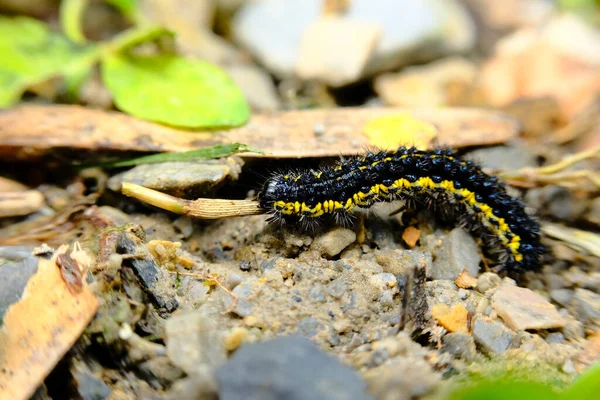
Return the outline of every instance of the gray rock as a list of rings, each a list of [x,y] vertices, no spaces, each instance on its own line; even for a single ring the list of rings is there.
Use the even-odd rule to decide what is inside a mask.
[[[600,295],[589,290],[577,288],[573,297],[572,304],[581,321],[585,323],[586,322],[600,319]]]
[[[546,342],[550,344],[553,343],[557,344],[562,343],[565,341],[565,337],[562,333],[558,332],[554,332],[549,334],[548,335],[546,338]]]
[[[507,350],[515,337],[515,333],[506,328],[502,323],[481,318],[475,320],[473,326],[472,333],[476,343],[487,353],[496,354],[500,354]]]
[[[318,284],[310,288],[308,295],[309,299],[316,302],[324,302],[326,301],[325,294],[323,287],[319,284]]]
[[[0,265],[0,322],[8,309],[12,304],[19,301],[30,277],[34,275],[37,271],[38,261],[37,257],[30,256],[19,262]]]
[[[291,336],[278,338],[264,342],[245,346],[240,349],[223,365],[215,371],[218,383],[220,400],[284,400],[306,400],[311,399],[330,400],[371,399],[366,390],[366,384],[354,371],[343,365],[336,359],[324,353],[308,340],[298,336]]]
[[[560,305],[564,307],[568,306],[571,302],[572,299],[574,295],[574,291],[569,289],[558,289],[554,290],[552,290],[549,294],[551,299]]]
[[[550,185],[544,187],[535,189],[528,192],[525,198],[528,204],[536,209],[545,211],[543,212],[560,220],[577,220],[584,212],[586,207],[586,203],[576,198],[571,190],[558,186]]]
[[[433,279],[441,279],[454,280],[459,276],[462,271],[466,269],[470,276],[477,276],[479,272],[479,264],[480,262],[479,249],[473,237],[464,230],[460,228],[455,228],[446,236],[442,237],[440,247],[430,249],[435,255],[432,268],[427,271],[429,277]],[[434,242],[438,243],[437,238]]]
[[[232,273],[227,276],[226,281],[226,285],[228,289],[232,290],[244,281],[244,277],[240,275],[235,273]]]
[[[210,287],[206,285],[199,281],[193,280],[189,280],[187,287],[187,298],[192,305],[196,307],[206,301],[208,291],[210,290]]]
[[[88,372],[76,372],[74,376],[76,384],[76,388],[79,395],[84,400],[102,400],[108,398],[111,393],[109,386],[107,385],[100,379]]]
[[[465,51],[472,47],[475,39],[473,23],[463,7],[454,1],[442,0],[432,0],[425,2],[416,2],[409,0],[353,0],[340,19],[368,24],[380,32],[379,39],[366,63],[360,58],[365,56],[364,52],[355,58],[352,74],[345,75],[357,78],[385,70],[394,69],[417,60],[429,59],[445,54]],[[317,0],[289,0],[284,2],[276,0],[267,0],[259,2],[246,2],[235,16],[233,23],[233,38],[251,52],[272,72],[281,76],[290,76],[298,72],[302,44],[305,34],[321,15],[321,2]],[[330,83],[339,84],[333,75]],[[337,40],[341,41],[349,35],[345,35]],[[328,39],[331,44],[336,42]]]
[[[564,326],[561,331],[567,340],[574,340],[572,341],[583,339],[585,336],[585,328],[582,322],[577,320],[572,317],[566,318],[566,322]]]
[[[346,291],[348,287],[348,283],[342,278],[338,278],[329,283],[326,290],[328,294],[337,299],[339,299],[343,296]]]
[[[514,170],[527,167],[533,167],[537,165],[536,157],[526,147],[513,145],[514,146],[498,146],[475,150],[467,153],[466,157],[478,163],[484,168],[494,170]]]
[[[167,355],[174,364],[190,375],[204,372],[206,366],[214,368],[223,363],[227,357],[223,342],[223,332],[219,330],[212,315],[206,313],[202,308],[195,311],[174,315],[166,321],[166,339]]]
[[[187,162],[169,162],[139,165],[131,169],[113,176],[108,180],[108,187],[114,191],[120,191],[122,182],[128,182],[174,195],[178,197],[197,196],[206,193],[229,178],[236,178],[241,169],[240,163],[231,158],[224,160],[211,160]]]
[[[313,242],[310,249],[315,249],[323,255],[333,257],[337,255],[356,240],[356,236],[355,232],[349,229],[337,228],[318,236]]]
[[[497,313],[509,327],[515,330],[545,329],[558,328],[564,326],[564,321],[555,307],[542,296],[535,292],[529,289],[510,285],[502,285],[494,294],[492,298],[492,306]]]
[[[442,338],[443,344],[441,351],[446,352],[453,355],[454,357],[468,361],[472,361],[476,358],[477,354],[475,342],[472,336],[464,333],[448,333]]]
[[[252,312],[253,306],[247,299],[252,291],[252,287],[250,283],[242,283],[235,287],[232,291],[233,294],[237,296],[237,299],[229,295],[224,298],[224,305],[225,309],[241,317],[249,316]]]
[[[226,67],[227,73],[240,88],[244,94],[248,102],[253,109],[259,111],[274,111],[281,108],[281,102],[278,96],[277,90],[270,76],[263,70],[253,65],[235,63],[235,64]]]
[[[479,276],[477,281],[476,290],[484,295],[488,290],[495,288],[500,285],[502,280],[497,274],[489,272],[485,272]]]
[[[298,334],[308,338],[315,336],[319,331],[326,329],[325,325],[315,319],[311,317],[307,317],[299,321],[296,326]]]

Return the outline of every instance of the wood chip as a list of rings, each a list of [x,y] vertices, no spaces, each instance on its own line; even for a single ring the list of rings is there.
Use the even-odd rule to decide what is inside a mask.
[[[0,336],[0,400],[18,400],[30,398],[38,387],[79,337],[94,315],[98,306],[98,301],[82,279],[80,290],[74,291],[64,279],[57,262],[58,256],[67,254],[68,246],[64,245],[57,250],[52,259],[40,258],[37,272],[29,281],[19,302],[11,306],[5,315]],[[76,264],[79,271],[90,266],[81,265],[82,255],[77,253],[82,251],[77,249],[70,254],[68,263],[72,266]]]
[[[0,115],[0,157],[29,159],[53,152],[58,148],[94,151],[140,151],[144,152],[185,151],[201,147],[234,142],[240,142],[265,151],[267,155],[244,154],[243,157],[290,157],[295,158],[352,155],[371,145],[368,137],[363,134],[363,128],[371,119],[407,113],[435,126],[439,132],[432,146],[439,145],[459,147],[503,143],[517,136],[519,127],[516,121],[502,114],[476,109],[447,109],[365,108],[348,108],[295,111],[254,115],[248,124],[239,128],[218,132],[180,130],[146,121],[124,114],[68,105],[43,106],[39,105],[26,105],[3,111]]]
[[[45,200],[43,194],[36,190],[26,190],[28,191],[8,192],[0,193],[0,218],[7,217],[24,216],[36,212],[44,205]]]
[[[456,286],[460,288],[467,289],[473,288],[475,287],[477,283],[477,279],[469,275],[468,271],[465,268],[459,275],[454,282]]]

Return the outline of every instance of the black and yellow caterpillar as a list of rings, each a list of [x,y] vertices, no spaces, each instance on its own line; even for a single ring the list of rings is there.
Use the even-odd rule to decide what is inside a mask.
[[[329,215],[339,222],[349,221],[352,217],[351,211],[356,207],[367,208],[377,202],[388,202],[405,199],[415,208],[431,206],[448,210],[459,218],[484,244],[489,253],[496,253],[498,261],[507,269],[515,271],[535,269],[539,267],[540,256],[546,251],[540,241],[539,224],[526,213],[523,205],[519,200],[508,195],[504,186],[496,177],[487,175],[473,161],[461,159],[450,150],[441,148],[431,151],[421,151],[414,148],[401,147],[395,152],[373,152],[341,161],[334,166],[285,174],[276,174],[267,180],[258,196],[260,207],[272,215],[270,220],[296,221],[303,223],[316,221]]]

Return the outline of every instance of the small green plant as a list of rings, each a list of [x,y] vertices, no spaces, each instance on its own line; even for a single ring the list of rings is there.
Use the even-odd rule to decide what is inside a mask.
[[[575,380],[572,384],[562,391],[556,388],[540,382],[526,381],[520,381],[513,378],[501,378],[490,380],[481,380],[476,383],[462,387],[452,392],[445,400],[595,400],[600,399],[600,362],[591,367]]]
[[[90,42],[82,35],[81,16],[87,5],[88,0],[62,0],[60,12],[62,34],[53,31],[43,22],[27,17],[0,17],[0,107],[8,107],[18,102],[25,91],[43,94],[48,91],[48,85],[60,82],[63,94],[71,100],[77,100],[79,90],[98,64],[101,68],[102,79],[119,109],[141,118],[180,127],[211,129],[243,125],[248,119],[251,112],[241,91],[219,67],[200,60],[189,59],[168,51],[162,50],[150,55],[137,55],[131,50],[139,44],[171,38],[174,34],[165,28],[144,23],[134,0],[105,0],[121,11],[135,25],[107,42]]]

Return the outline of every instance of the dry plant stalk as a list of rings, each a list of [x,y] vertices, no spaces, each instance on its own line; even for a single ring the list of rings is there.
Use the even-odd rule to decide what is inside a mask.
[[[552,184],[567,187],[580,187],[582,179],[588,179],[595,186],[600,188],[600,174],[595,171],[587,169],[564,171],[568,168],[584,160],[600,158],[600,146],[596,146],[589,150],[584,151],[567,156],[560,161],[554,164],[537,168],[524,168],[514,171],[499,172],[497,176],[502,179],[508,181],[512,186],[529,187],[548,185]]]
[[[179,198],[131,183],[123,182],[121,190],[123,194],[168,211],[178,214],[193,218],[204,219],[209,219],[228,218],[262,214],[265,212],[259,206],[259,202],[252,200],[233,200],[219,199],[201,198],[194,200],[188,200]]]

